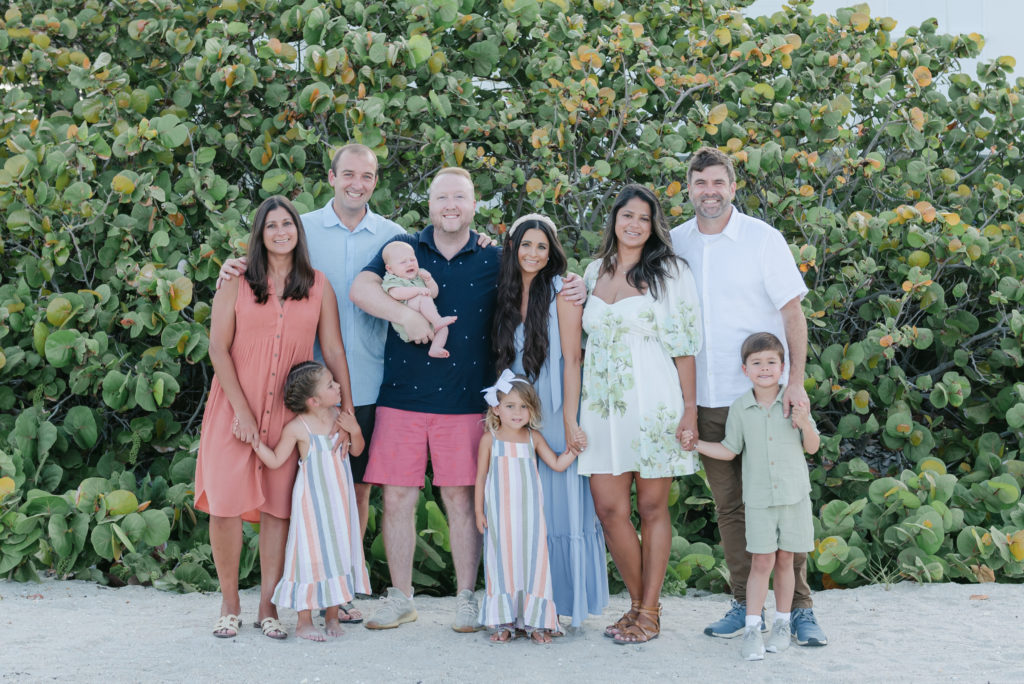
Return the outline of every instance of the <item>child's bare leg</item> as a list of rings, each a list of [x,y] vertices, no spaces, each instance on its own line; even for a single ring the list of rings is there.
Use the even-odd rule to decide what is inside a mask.
[[[428,356],[435,358],[448,358],[451,354],[444,348],[448,335],[448,330],[446,326],[436,330],[431,346],[428,352]]]
[[[776,607],[776,612],[786,614],[790,613],[794,593],[795,581],[793,570],[794,553],[786,551],[778,550],[775,557],[775,570],[774,591]]]
[[[433,298],[421,295],[407,301],[406,304],[416,310],[428,320],[434,328],[435,332],[453,323],[457,320],[457,316],[448,316],[442,317],[437,310]]]
[[[322,642],[326,640],[324,633],[317,629],[312,620],[311,610],[298,610],[296,634],[301,638],[317,642]]]
[[[772,571],[775,561],[775,554],[755,554],[751,557],[751,566],[747,586],[747,614],[748,619],[755,615],[760,622],[760,616],[767,594]]]
[[[325,626],[326,634],[331,637],[339,637],[344,633],[339,618],[339,610],[338,606],[331,606],[326,609],[325,616]]]

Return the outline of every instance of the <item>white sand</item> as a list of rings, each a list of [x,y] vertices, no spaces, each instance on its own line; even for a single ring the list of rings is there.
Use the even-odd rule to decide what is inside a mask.
[[[290,637],[284,642],[271,641],[252,627],[258,596],[252,590],[243,593],[244,627],[237,639],[215,639],[210,633],[220,605],[217,595],[180,595],[139,587],[112,589],[77,581],[46,581],[38,585],[0,581],[0,680],[5,683],[56,680],[79,682],[301,682],[332,681],[373,682],[648,682],[652,681],[917,682],[1018,682],[1023,681],[1024,585],[918,585],[909,583],[816,593],[816,613],[831,642],[824,648],[791,647],[788,651],[751,664],[738,659],[739,640],[712,639],[701,634],[705,625],[724,614],[729,598],[723,595],[665,598],[662,637],[643,646],[617,646],[600,631],[629,605],[625,598],[615,596],[605,616],[588,618],[581,631],[541,647],[522,639],[505,645],[489,644],[485,634],[456,634],[448,626],[454,611],[454,599],[417,598],[419,621],[380,633],[352,625],[343,637],[321,644]],[[294,630],[294,613],[286,610],[282,616],[289,631]],[[374,602],[361,600],[356,605],[367,612]]]

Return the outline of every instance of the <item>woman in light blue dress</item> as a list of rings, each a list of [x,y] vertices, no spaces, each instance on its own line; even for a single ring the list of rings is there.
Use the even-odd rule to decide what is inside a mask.
[[[509,368],[530,378],[542,400],[542,435],[556,454],[568,447],[580,452],[587,441],[577,422],[581,385],[581,354],[582,309],[558,296],[567,262],[551,219],[538,214],[528,214],[514,222],[507,233],[502,257],[492,338],[498,369]],[[555,472],[540,461],[537,465],[542,486],[555,605],[559,614],[571,617],[571,625],[578,628],[588,614],[599,615],[608,604],[606,553],[603,531],[596,515],[588,479],[579,475],[575,461],[565,472]]]

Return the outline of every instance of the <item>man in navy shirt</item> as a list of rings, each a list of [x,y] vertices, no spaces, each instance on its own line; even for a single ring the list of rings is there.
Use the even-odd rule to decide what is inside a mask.
[[[497,247],[481,247],[472,226],[476,207],[474,187],[469,173],[459,167],[440,170],[430,185],[428,205],[431,224],[417,234],[396,237],[413,245],[420,266],[430,272],[439,285],[436,307],[459,319],[449,327],[448,359],[429,358],[426,343],[433,337],[433,328],[419,313],[386,295],[381,287],[385,267],[379,254],[354,281],[349,296],[361,310],[402,326],[412,344],[403,342],[390,326],[385,348],[385,370],[377,405],[376,423],[365,480],[382,485],[384,498],[383,535],[392,584],[366,627],[385,630],[418,619],[413,601],[412,566],[416,540],[415,513],[429,455],[433,471],[433,483],[439,487],[448,518],[458,592],[456,614],[452,628],[462,633],[479,630],[477,603],[473,595],[478,571],[481,539],[475,527],[474,492],[478,443],[483,434],[482,413],[485,408],[480,391],[492,382],[495,374],[490,338],[500,257]],[[578,301],[585,297],[580,278],[567,280],[567,287]]]

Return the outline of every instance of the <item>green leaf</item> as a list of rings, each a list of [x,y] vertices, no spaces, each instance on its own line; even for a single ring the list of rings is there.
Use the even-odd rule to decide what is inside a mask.
[[[412,66],[425,62],[429,58],[433,51],[433,47],[428,37],[423,34],[418,34],[408,38],[407,45],[412,58]]]
[[[64,428],[72,437],[79,446],[85,448],[90,448],[95,445],[98,439],[98,429],[93,412],[88,406],[75,406],[68,411],[64,423]]]
[[[47,337],[44,347],[46,359],[49,364],[57,368],[62,368],[73,362],[75,355],[75,348],[81,334],[75,330],[56,330]]]

